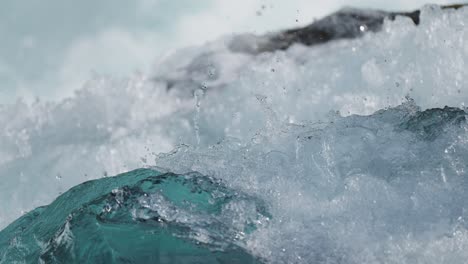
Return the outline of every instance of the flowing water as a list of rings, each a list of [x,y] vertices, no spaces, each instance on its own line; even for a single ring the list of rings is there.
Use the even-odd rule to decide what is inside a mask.
[[[334,41],[311,47],[294,45],[285,50],[255,54],[250,52],[259,40],[247,35],[227,37],[202,46],[180,50],[157,61],[151,74],[143,74],[120,80],[96,77],[72,97],[61,101],[27,104],[21,101],[0,107],[0,120],[5,126],[0,132],[0,199],[5,202],[0,209],[0,227],[5,227],[26,212],[45,204],[52,204],[26,214],[0,233],[0,264],[24,260],[50,262],[111,259],[116,263],[136,263],[188,255],[186,259],[173,259],[174,263],[219,262],[227,261],[277,263],[465,263],[468,256],[467,192],[468,138],[465,103],[468,99],[468,29],[468,9],[442,10],[436,6],[426,6],[422,10],[418,27],[408,17],[396,17],[395,21],[385,20],[380,32],[368,32],[358,39]],[[108,176],[146,167],[115,178]],[[98,241],[95,249],[88,244],[89,239]],[[82,184],[66,192],[72,186],[99,178],[103,179]],[[132,243],[139,252],[127,251]],[[200,260],[200,255],[211,259]]]

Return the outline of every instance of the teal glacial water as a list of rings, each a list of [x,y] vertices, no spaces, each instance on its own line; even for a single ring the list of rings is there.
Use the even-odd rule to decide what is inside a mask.
[[[202,46],[174,51],[156,62],[151,72],[132,75],[125,79],[97,75],[67,99],[12,103],[0,107],[0,231],[0,264],[23,263],[179,263],[364,264],[466,264],[468,259],[468,29],[468,8],[449,9],[427,4],[419,10],[418,25],[406,15],[384,20],[380,12],[348,9],[316,22],[315,33],[324,27],[341,36],[349,31],[360,38],[335,40],[322,45],[306,46],[284,39],[276,40],[270,36],[291,36],[296,41],[300,36],[285,32],[266,36],[238,35],[225,37]],[[85,45],[58,71],[81,81],[85,78],[75,70],[74,61],[83,66],[82,56],[117,67],[122,65],[100,53],[87,52],[94,42]],[[118,31],[109,35],[104,33],[103,45],[133,44],[140,41],[121,42]],[[120,49],[101,48],[117,59]],[[262,52],[269,44],[279,49]],[[149,54],[136,46],[137,53]],[[203,28],[190,23],[188,28]],[[19,63],[34,68],[34,63]],[[25,42],[33,47],[33,38]]]
[[[266,208],[257,199],[231,190],[218,181],[198,174],[177,175],[173,174],[163,174],[150,169],[140,169],[115,177],[86,182],[73,188],[62,195],[51,204],[31,211],[13,223],[0,233],[0,263],[79,263],[261,263],[245,250],[243,239],[256,229],[259,223],[267,223],[269,218]]]

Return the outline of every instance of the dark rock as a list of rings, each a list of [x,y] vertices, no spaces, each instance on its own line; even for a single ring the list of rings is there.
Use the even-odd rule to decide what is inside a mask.
[[[279,50],[285,50],[295,44],[300,44],[308,46],[323,44],[333,40],[358,38],[369,32],[377,32],[381,29],[385,19],[393,20],[398,16],[404,16],[410,18],[417,26],[420,21],[420,11],[404,12],[389,12],[346,8],[304,27],[286,30],[261,36],[250,34],[246,34],[235,36],[220,45],[212,45],[205,51],[198,52],[190,51],[193,56],[188,56],[184,51],[183,56],[175,56],[163,63],[164,67],[152,77],[152,81],[166,85],[167,89],[177,93],[181,96],[192,97],[197,89],[209,90],[222,88],[237,78],[239,72],[247,62],[257,55],[267,52],[273,52]],[[468,4],[441,6],[442,9],[458,9]],[[230,63],[222,63],[227,60]]]
[[[322,19],[318,20],[307,26],[283,31],[269,35],[265,37],[257,37],[255,48],[246,48],[247,45],[239,45],[239,43],[232,43],[231,48],[234,51],[245,52],[255,54],[266,52],[271,52],[277,50],[285,50],[295,43],[299,43],[308,46],[320,44],[339,39],[350,39],[359,37],[368,32],[378,32],[381,28],[385,19],[393,20],[398,16],[404,16],[410,18],[417,26],[420,21],[420,10],[416,10],[411,12],[388,12],[372,10],[364,10],[348,8],[339,11]],[[440,7],[443,9],[458,9],[468,4],[458,4]]]

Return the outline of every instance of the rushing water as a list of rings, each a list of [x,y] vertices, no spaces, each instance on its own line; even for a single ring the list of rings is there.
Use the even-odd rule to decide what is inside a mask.
[[[386,20],[380,32],[368,32],[360,39],[336,41],[313,47],[294,45],[285,50],[252,55],[251,49],[260,41],[248,35],[225,38],[203,46],[178,51],[157,62],[151,76],[132,76],[126,80],[95,78],[71,98],[57,102],[37,102],[31,105],[20,102],[0,108],[0,120],[6,125],[0,132],[0,199],[5,202],[0,209],[0,226],[5,227],[24,212],[48,203],[71,187],[91,179],[106,178],[78,186],[65,193],[49,206],[30,212],[0,233],[0,264],[28,258],[47,262],[55,258],[71,260],[114,258],[114,262],[140,261],[178,255],[172,248],[155,247],[155,241],[167,240],[192,254],[189,263],[210,250],[227,258],[272,263],[465,263],[468,250],[467,202],[468,126],[464,104],[468,98],[468,69],[465,64],[468,54],[468,10],[442,10],[434,5],[422,8],[419,27],[406,17]],[[102,247],[102,251],[82,253],[91,232],[101,241],[121,230],[122,240]],[[183,193],[188,183],[193,185],[184,203],[164,192]],[[141,167],[150,168],[114,178],[106,177]],[[126,239],[132,243],[138,251],[128,251]],[[142,235],[141,241],[130,237],[130,233]],[[100,226],[107,231],[93,233]],[[153,179],[148,187],[143,179]]]

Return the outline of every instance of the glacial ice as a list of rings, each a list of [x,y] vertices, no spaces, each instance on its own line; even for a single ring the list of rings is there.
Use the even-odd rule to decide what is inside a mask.
[[[5,202],[0,209],[0,228],[4,227],[25,212],[48,203],[67,189],[84,181],[116,174],[145,166],[157,166],[158,170],[182,174],[193,171],[222,180],[230,188],[264,200],[273,218],[268,226],[259,228],[246,240],[245,249],[270,263],[463,263],[468,257],[468,227],[466,223],[468,140],[465,104],[468,100],[468,29],[468,9],[446,10],[430,5],[422,8],[418,27],[410,18],[397,16],[394,21],[385,20],[381,32],[366,32],[361,39],[340,40],[313,47],[293,45],[289,49],[255,55],[231,50],[233,43],[249,44],[249,36],[230,36],[199,47],[180,50],[156,61],[152,74],[136,74],[124,81],[97,76],[72,97],[58,102],[17,103],[0,107],[0,123],[5,125],[0,132],[0,199]]]

